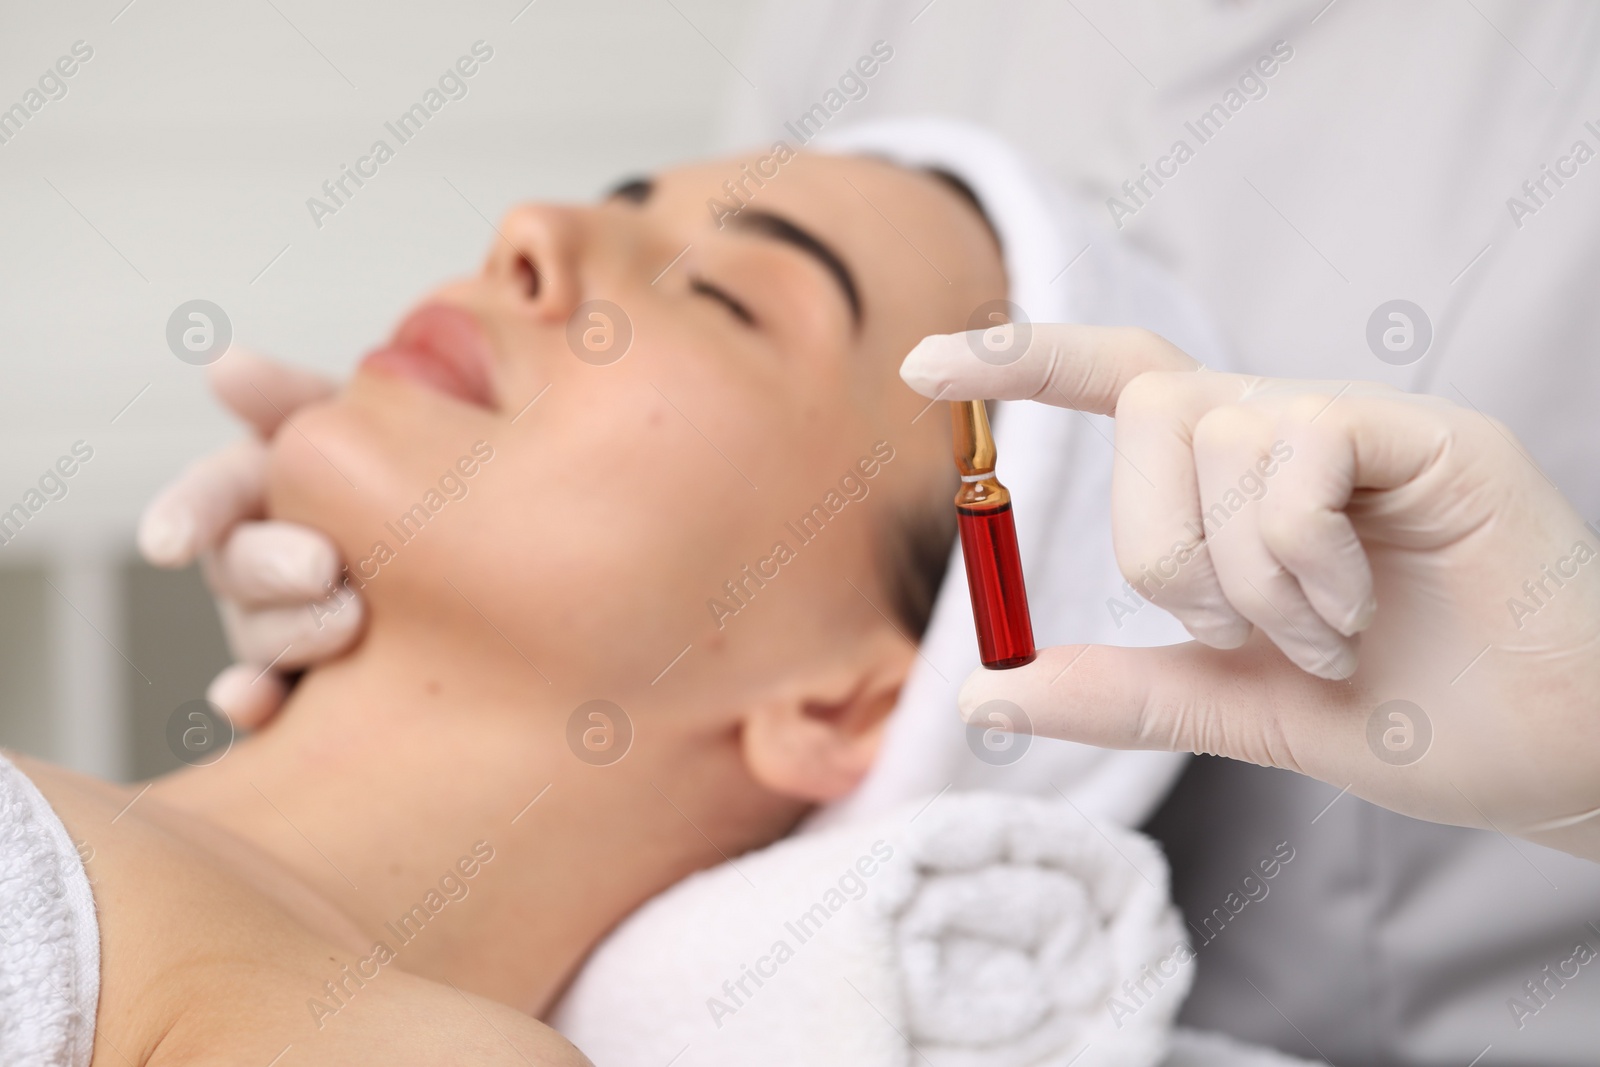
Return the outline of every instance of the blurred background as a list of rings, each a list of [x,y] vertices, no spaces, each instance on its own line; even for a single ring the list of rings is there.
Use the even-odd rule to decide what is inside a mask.
[[[500,213],[519,198],[589,198],[622,175],[707,153],[732,71],[719,53],[739,49],[753,5],[735,0],[338,3],[268,0],[224,6],[192,0],[72,1],[46,4],[0,3],[0,108],[12,106],[78,41],[94,51],[49,101],[0,147],[0,506],[9,508],[78,440],[94,456],[0,553],[0,744],[114,779],[143,778],[177,765],[164,740],[165,721],[228,661],[218,622],[197,571],[159,572],[136,561],[131,538],[141,505],[187,462],[240,432],[207,396],[202,368],[179,362],[165,344],[166,319],[180,303],[202,297],[224,308],[239,344],[342,375],[424,290],[479,263]],[[384,129],[480,39],[494,52],[453,99],[339,213],[316,227],[304,202],[381,137],[396,142]]]

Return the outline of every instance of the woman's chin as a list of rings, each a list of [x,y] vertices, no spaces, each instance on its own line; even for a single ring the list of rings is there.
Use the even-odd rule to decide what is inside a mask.
[[[385,499],[403,495],[401,488],[408,480],[398,464],[406,457],[385,441],[385,427],[371,419],[361,408],[341,396],[300,409],[291,423],[284,423],[269,444],[265,494],[269,518],[308,525],[329,535],[347,555],[352,546],[364,544],[381,524]]]

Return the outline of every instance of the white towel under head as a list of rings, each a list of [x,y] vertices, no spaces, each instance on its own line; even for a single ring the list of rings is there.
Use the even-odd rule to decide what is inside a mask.
[[[1001,239],[1011,299],[1032,322],[1070,322],[1143,326],[1161,333],[1208,365],[1216,366],[1219,347],[1197,304],[1160,270],[1127,249],[1067,200],[1002,139],[966,123],[937,118],[883,120],[827,133],[808,146],[826,152],[880,156],[908,166],[940,168],[961,178],[977,195]],[[951,787],[1054,796],[1058,790],[1094,819],[1135,827],[1153,810],[1179,771],[1183,757],[1169,753],[1115,752],[1036,737],[1015,763],[994,764],[974,756],[955,708],[960,683],[979,663],[970,600],[957,547],[921,646],[921,654],[895,708],[875,767],[854,794],[814,815],[811,827],[839,825]],[[1041,645],[1094,642],[1127,645],[1170,644],[1188,636],[1169,615],[1130,596],[1115,564],[1109,521],[1112,424],[1111,420],[1031,403],[1002,404],[995,424],[1001,479],[1011,489],[1035,635]]]
[[[909,804],[872,820],[792,838],[689,878],[647,903],[596,949],[552,1021],[600,1067],[848,1064],[852,1067],[1110,1067],[1151,1067],[1162,1059],[1170,1023],[1193,975],[1174,952],[1185,936],[1168,896],[1165,864],[1149,839],[1115,827],[1096,828],[1068,803],[982,793],[951,793],[924,807]],[[1106,1002],[1129,982],[1143,983],[1136,1011],[1114,1014]]]
[[[0,754],[0,1064],[39,1067],[85,1067],[90,1062],[99,987],[99,931],[91,889],[77,851],[63,824],[31,781],[10,761]]]

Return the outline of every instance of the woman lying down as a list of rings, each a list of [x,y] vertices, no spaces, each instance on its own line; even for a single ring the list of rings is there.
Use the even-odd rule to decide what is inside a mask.
[[[1007,274],[994,233],[959,180],[861,155],[800,154],[732,217],[707,211],[747,160],[719,160],[628,183],[594,206],[521,205],[504,219],[482,270],[429,296],[334,397],[301,408],[267,445],[267,515],[322,530],[360,573],[365,636],[348,655],[309,669],[276,720],[213,764],[166,775],[143,790],[96,781],[29,759],[0,760],[0,893],[9,931],[0,953],[0,1041],[9,1064],[567,1064],[587,1061],[541,1021],[607,931],[680,879],[784,838],[813,809],[851,794],[871,768],[940,587],[953,536],[948,420],[898,381],[899,360],[925,334],[965,330],[975,309],[1008,295]],[[624,358],[598,357],[580,336],[592,300],[610,301],[632,329]],[[632,731],[623,760],[585,759],[590,728]],[[829,493],[848,502],[813,536],[806,519]],[[596,697],[621,710],[602,720],[574,713]],[[731,1014],[744,998],[708,988]]]
[[[508,215],[481,271],[435,292],[333,400],[303,409],[271,443],[269,513],[324,530],[353,562],[382,540],[394,553],[362,590],[369,614],[364,641],[347,657],[308,672],[278,720],[215,764],[160,778],[143,794],[16,757],[83,855],[99,919],[100,986],[93,1063],[269,1063],[290,1045],[295,1063],[581,1062],[559,1037],[536,1021],[602,934],[641,903],[687,874],[781,837],[815,804],[847,793],[872,763],[878,731],[908,670],[951,540],[948,422],[898,381],[897,363],[924,334],[962,330],[972,309],[1007,292],[997,245],[974,207],[942,179],[870,159],[801,155],[719,230],[706,207],[746,160],[718,160],[629,184],[591,208],[525,204]],[[871,477],[871,496],[799,553],[737,616],[715,620],[706,605],[770,550],[828,489]],[[576,761],[566,739],[572,710],[600,693],[637,726],[627,758],[607,768]],[[603,368],[574,357],[566,331],[577,305],[597,298],[623,308],[634,334],[625,358]],[[395,951],[383,972],[319,1029],[305,1003],[382,940]],[[442,879],[471,889],[426,936],[397,947],[388,927]],[[405,541],[392,532],[431,489],[453,477],[471,488]],[[69,981],[93,984],[92,949],[84,956]],[[10,771],[9,798],[29,789]],[[893,212],[898,239],[874,206]]]

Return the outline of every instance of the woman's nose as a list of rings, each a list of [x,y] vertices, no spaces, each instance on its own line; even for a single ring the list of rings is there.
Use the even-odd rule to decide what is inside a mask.
[[[582,225],[578,210],[540,203],[515,206],[504,218],[484,269],[487,280],[501,289],[524,310],[547,322],[562,322],[570,315],[577,303],[581,289],[578,272]]]

